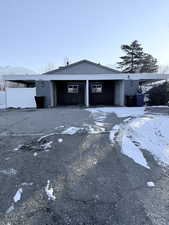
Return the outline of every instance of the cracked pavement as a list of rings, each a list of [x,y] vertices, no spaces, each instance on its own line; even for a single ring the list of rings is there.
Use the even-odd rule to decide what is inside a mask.
[[[112,145],[109,139],[109,132],[115,124],[123,123],[124,118],[119,118],[113,113],[106,115],[99,115],[104,117],[104,132],[90,133],[85,130],[80,131],[73,135],[66,134],[62,134],[62,131],[72,126],[84,128],[87,124],[95,128],[95,122],[96,118],[83,109],[70,107],[66,108],[35,110],[12,110],[0,112],[0,152],[1,156],[0,167],[0,224],[5,225],[52,225],[56,224],[61,225],[143,225],[164,225],[169,224],[169,217],[168,213],[169,203],[169,172],[168,168],[159,167],[151,155],[147,152],[143,153],[151,166],[151,170],[142,167],[120,153],[120,145],[116,143]],[[56,200],[49,200],[45,190],[48,179],[50,182],[50,190],[52,190]],[[13,197],[20,187],[23,191],[21,198],[18,202],[13,203]],[[146,186],[148,180],[155,182],[156,186],[152,188]],[[50,142],[52,147],[45,149],[41,146]],[[10,207],[12,203],[15,209],[8,213],[7,211]],[[6,174],[1,171],[9,171],[10,169],[11,173]],[[37,140],[44,135],[48,135],[39,141]],[[58,141],[60,139],[64,140],[62,142]]]

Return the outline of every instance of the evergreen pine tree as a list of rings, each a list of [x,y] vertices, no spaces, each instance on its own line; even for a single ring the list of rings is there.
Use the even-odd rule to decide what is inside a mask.
[[[150,73],[157,72],[158,70],[157,59],[152,56],[152,55],[146,53],[143,55],[142,66],[140,72],[141,73]]]
[[[125,56],[120,57],[122,61],[120,62],[118,62],[118,68],[119,68],[123,71],[121,72],[130,73],[135,73],[140,71],[142,64],[143,54],[143,49],[140,44],[139,44],[137,40],[135,40],[129,45],[122,45],[121,48],[126,54]]]
[[[122,72],[127,73],[150,73],[157,72],[158,70],[158,68],[157,59],[155,58],[151,55],[147,53],[144,53],[142,46],[141,48],[141,44],[139,44],[137,40],[135,40],[129,45],[122,45],[121,48],[126,54],[123,56],[119,58],[121,58],[121,62],[118,62],[118,68],[121,69]]]

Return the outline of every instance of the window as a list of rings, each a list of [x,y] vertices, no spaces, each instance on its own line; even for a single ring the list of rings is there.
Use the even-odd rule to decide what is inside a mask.
[[[79,91],[79,85],[68,85],[67,88],[68,93],[78,93]]]
[[[92,93],[102,93],[102,84],[92,84]]]

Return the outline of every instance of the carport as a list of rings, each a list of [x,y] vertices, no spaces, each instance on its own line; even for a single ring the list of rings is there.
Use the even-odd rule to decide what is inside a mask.
[[[115,105],[115,89],[116,81],[111,80],[109,81],[102,80],[100,81],[89,81],[89,105],[96,105],[94,106],[101,105]]]
[[[53,82],[55,87],[54,92],[57,92],[53,94],[58,97],[55,97],[55,105],[85,105],[85,81],[56,81],[54,82]]]
[[[51,95],[51,99],[53,99],[53,106],[55,107],[61,105],[77,105],[82,106],[84,105],[88,107],[89,106],[107,105],[108,106],[120,105],[123,106],[124,104],[124,81],[118,80],[59,80],[55,81],[51,81],[50,88],[52,90]]]
[[[35,82],[36,84],[36,96],[44,96],[45,100],[44,108],[55,107],[59,105],[84,105],[87,107],[94,105],[100,105],[125,106],[125,95],[133,95],[136,93],[139,81],[144,80],[165,80],[169,78],[168,74],[119,74],[83,74],[63,74],[58,74],[20,75],[4,75],[2,80],[8,81],[12,81]]]

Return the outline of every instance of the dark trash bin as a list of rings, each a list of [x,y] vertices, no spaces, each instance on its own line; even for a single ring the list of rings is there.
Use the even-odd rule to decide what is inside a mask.
[[[140,106],[144,106],[144,94],[137,94],[136,97],[136,105],[142,107]]]
[[[45,97],[43,96],[35,96],[35,100],[37,108],[44,108],[44,103]]]
[[[136,96],[135,95],[133,96],[126,96],[126,106],[130,107],[135,106],[136,106]]]

